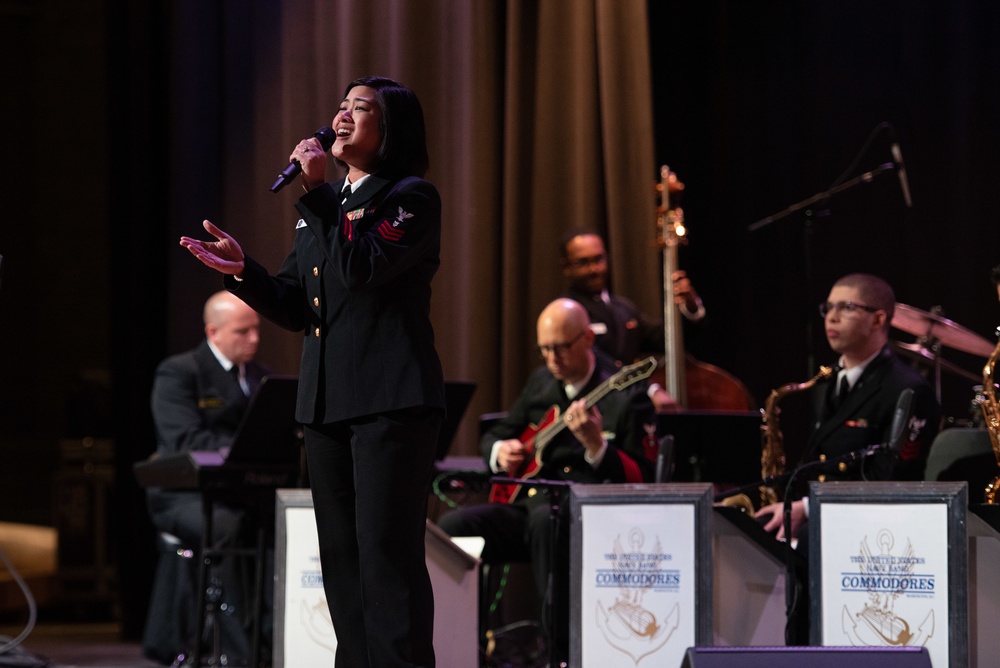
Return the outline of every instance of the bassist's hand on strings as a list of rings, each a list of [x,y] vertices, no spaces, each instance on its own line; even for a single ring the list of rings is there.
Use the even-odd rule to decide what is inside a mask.
[[[661,413],[676,412],[682,410],[681,406],[672,396],[656,383],[651,384],[647,393],[652,401],[654,409],[657,413]]]
[[[686,317],[693,321],[697,321],[704,317],[704,308],[700,297],[691,282],[685,271],[681,270],[677,270],[671,273],[671,278],[673,282],[673,290],[674,302],[679,306]]]

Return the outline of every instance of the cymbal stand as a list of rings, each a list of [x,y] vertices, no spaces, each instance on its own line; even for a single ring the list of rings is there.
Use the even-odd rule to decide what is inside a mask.
[[[935,397],[940,405],[942,395],[941,386],[941,371],[942,367],[941,352],[941,342],[930,334],[918,337],[917,344],[927,351],[931,353],[932,366],[934,377],[934,383]]]
[[[934,379],[935,395],[939,405],[941,402],[941,341],[931,334],[933,323],[929,321],[928,326],[928,331],[925,337],[926,343],[933,354],[934,370]],[[930,310],[931,314],[937,316],[943,315],[943,308],[939,305],[935,305]]]
[[[941,383],[941,342],[936,339],[932,339],[930,350],[933,354],[934,374],[934,380],[935,396],[940,406],[942,396]]]

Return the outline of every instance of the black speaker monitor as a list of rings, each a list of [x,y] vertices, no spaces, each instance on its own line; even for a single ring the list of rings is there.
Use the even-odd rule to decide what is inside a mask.
[[[842,668],[846,666],[853,668],[933,668],[926,647],[904,647],[900,648],[878,647],[868,648],[848,647],[693,647],[688,649],[681,668],[800,668],[805,665],[811,668]]]

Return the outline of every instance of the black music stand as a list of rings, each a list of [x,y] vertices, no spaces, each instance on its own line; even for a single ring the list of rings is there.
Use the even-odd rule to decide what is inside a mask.
[[[560,542],[560,533],[562,529],[563,509],[565,505],[563,497],[574,483],[569,481],[561,481],[538,478],[523,478],[495,477],[491,480],[496,484],[520,485],[542,489],[549,499],[549,521],[551,528],[551,534],[549,540],[549,567],[546,576],[546,584],[543,605],[543,614],[547,625],[549,664],[551,668],[559,665],[558,638],[557,625],[562,621],[558,615],[556,599],[557,594],[555,578],[556,563]],[[522,488],[521,493],[527,493]]]
[[[192,653],[194,666],[201,666],[201,643],[207,619],[206,600],[210,569],[214,560],[223,557],[251,556],[256,560],[253,600],[252,649],[251,667],[259,665],[261,640],[260,624],[267,540],[266,523],[260,518],[269,510],[273,510],[273,487],[265,485],[247,487],[234,491],[224,487],[202,489],[203,527],[201,553],[198,575],[198,620]],[[221,468],[248,470],[247,475],[261,476],[258,472],[263,464],[279,478],[287,478],[288,472],[301,470],[300,429],[294,418],[297,383],[296,376],[271,375],[264,378],[252,397],[230,447],[219,454]],[[212,523],[214,503],[234,496],[248,504],[252,512],[258,516],[255,546],[251,548],[217,548],[212,545]],[[219,660],[219,647],[214,647],[215,661]]]
[[[439,462],[446,457],[463,418],[466,412],[476,388],[476,383],[467,381],[445,381],[444,386],[446,413],[441,425],[436,449],[435,458]]]
[[[657,414],[657,434],[661,437],[672,436],[674,441],[673,454],[673,471],[664,482],[711,482],[732,485],[750,483],[759,479],[761,474],[760,457],[760,439],[761,415],[755,411],[725,411],[686,410],[678,412]]]
[[[222,452],[225,466],[272,464],[283,468],[298,467],[300,460],[299,439],[297,435],[300,429],[294,417],[298,383],[296,375],[269,375],[264,377],[250,401],[248,407],[234,436],[231,446]]]

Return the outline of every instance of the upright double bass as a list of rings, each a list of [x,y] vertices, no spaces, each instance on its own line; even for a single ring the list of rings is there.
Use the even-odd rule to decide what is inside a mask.
[[[743,383],[721,368],[697,360],[685,352],[681,317],[673,297],[674,275],[679,270],[678,247],[688,242],[682,207],[672,205],[672,201],[685,187],[666,165],[660,168],[660,182],[655,186],[660,198],[657,210],[658,245],[663,249],[663,310],[665,354],[662,368],[664,389],[685,409],[753,411],[755,406],[751,395]]]

